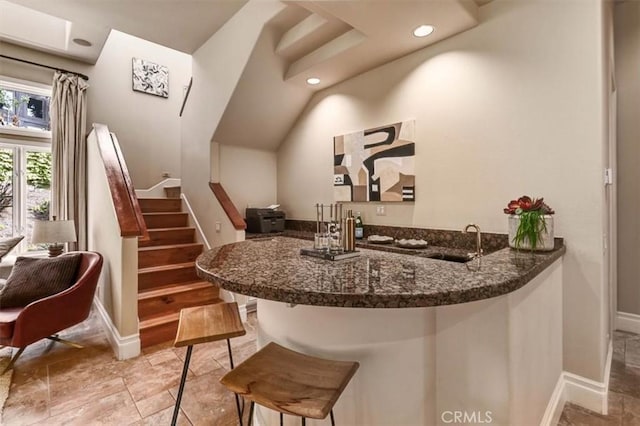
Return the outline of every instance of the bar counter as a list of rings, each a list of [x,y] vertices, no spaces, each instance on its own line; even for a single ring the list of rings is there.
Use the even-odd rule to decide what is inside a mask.
[[[430,259],[434,253],[465,254],[469,247],[429,247],[420,250],[381,246],[375,250],[361,244],[358,258],[331,261],[300,255],[300,248],[312,246],[311,241],[283,236],[269,236],[213,248],[197,259],[198,275],[223,289],[257,298],[258,348],[272,341],[297,351],[324,358],[360,362],[360,368],[335,405],[336,424],[377,426],[400,425],[447,425],[455,413],[466,413],[478,422],[496,425],[525,425],[541,423],[562,372],[562,257],[566,248],[558,238],[555,251],[535,253],[517,251],[495,245],[492,253],[465,263]],[[259,407],[255,413],[255,423],[266,426],[279,425],[276,412]],[[286,418],[285,425],[298,425],[300,419]],[[307,426],[321,426],[325,423],[308,420]]]
[[[430,247],[420,250],[408,249],[400,250],[382,245],[375,249],[358,247],[360,256],[350,259],[331,261],[300,255],[300,248],[311,246],[312,242],[301,239],[278,236],[249,240],[219,247],[208,251],[199,257],[196,263],[199,276],[229,291],[268,300],[316,306],[380,308],[428,307],[463,303],[500,296],[519,289],[565,253],[565,247],[559,239],[555,250],[548,252],[517,251],[506,248],[465,263],[460,263],[429,258],[434,252],[447,253],[451,249]]]

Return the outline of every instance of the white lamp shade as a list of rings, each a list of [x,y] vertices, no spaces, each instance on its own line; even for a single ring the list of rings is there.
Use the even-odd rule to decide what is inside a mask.
[[[59,243],[72,242],[76,241],[76,232],[73,220],[57,220],[55,221],[35,221],[33,229],[32,240],[32,244],[43,243]]]

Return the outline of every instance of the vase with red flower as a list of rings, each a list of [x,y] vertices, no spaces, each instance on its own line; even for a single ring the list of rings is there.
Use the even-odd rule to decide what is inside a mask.
[[[553,215],[555,212],[545,203],[543,198],[532,198],[525,195],[516,200],[510,201],[504,211],[504,213],[509,215],[508,221],[509,239],[509,246],[516,249],[536,251],[549,251],[554,249],[554,230]]]

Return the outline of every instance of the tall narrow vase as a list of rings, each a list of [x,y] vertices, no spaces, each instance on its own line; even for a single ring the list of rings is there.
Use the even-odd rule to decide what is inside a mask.
[[[550,251],[554,249],[554,224],[552,215],[545,215],[543,216],[546,226],[546,232],[544,231],[539,233],[537,245],[534,251]],[[521,244],[517,248],[514,241],[520,222],[520,215],[510,215],[508,218],[508,231],[509,245],[510,247],[524,250],[531,250],[531,244],[528,238],[525,237]]]

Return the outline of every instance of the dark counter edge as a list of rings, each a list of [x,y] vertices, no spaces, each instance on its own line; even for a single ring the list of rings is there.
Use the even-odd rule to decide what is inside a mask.
[[[488,299],[504,295],[515,291],[521,288],[531,281],[567,252],[562,238],[555,238],[555,250],[546,252],[539,252],[519,251],[507,248],[501,250],[509,251],[513,256],[520,256],[526,261],[528,257],[541,259],[516,277],[495,284],[463,290],[420,294],[372,294],[368,293],[358,294],[300,292],[262,286],[256,287],[238,284],[219,278],[200,268],[196,261],[196,270],[199,277],[212,283],[228,291],[252,297],[286,303],[316,306],[357,308],[414,308],[452,305]],[[479,260],[475,259],[467,263],[471,269]],[[479,261],[490,262],[490,255],[484,257]]]

